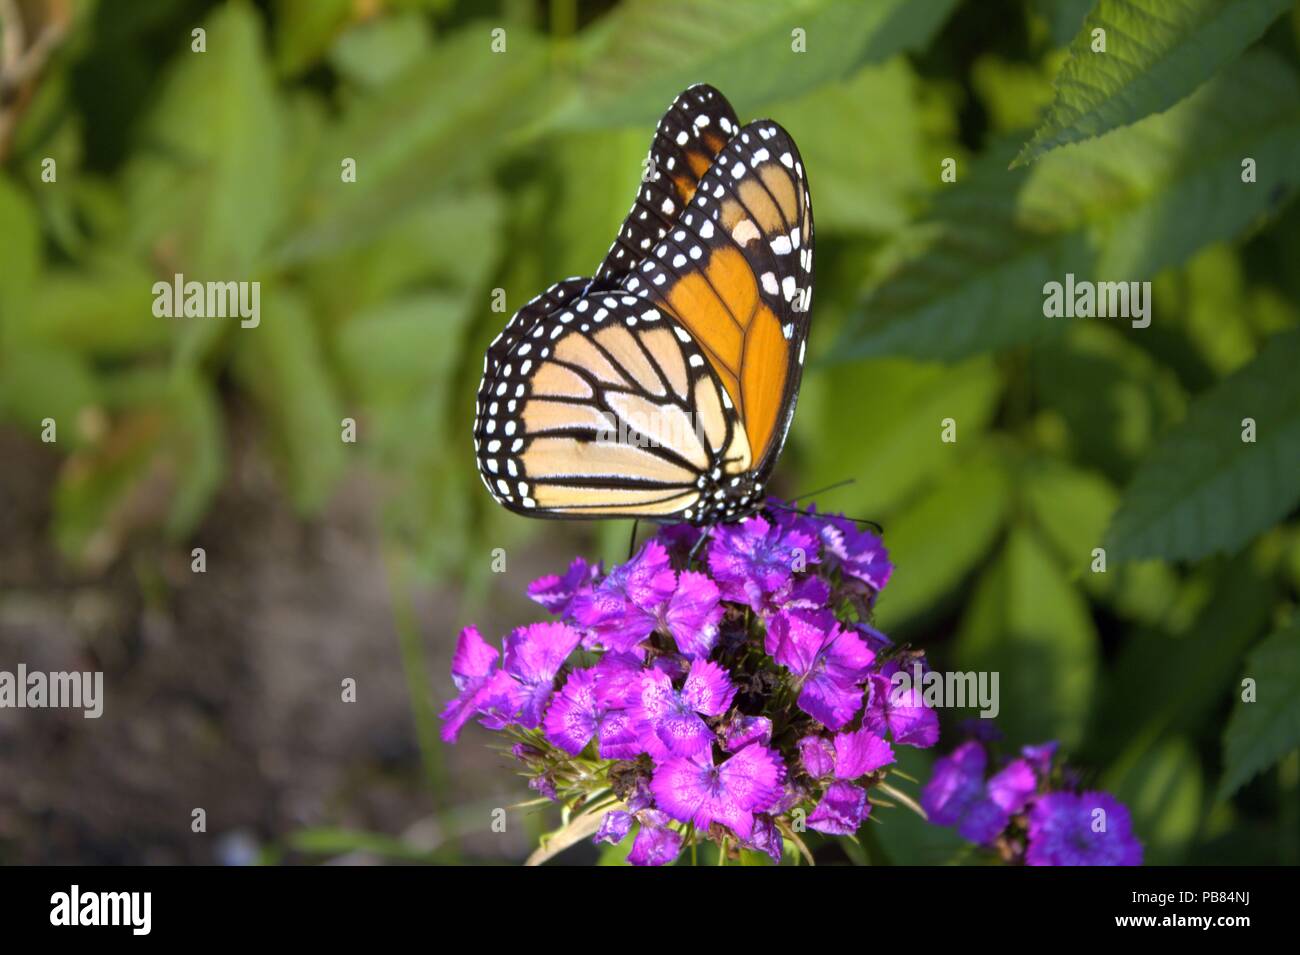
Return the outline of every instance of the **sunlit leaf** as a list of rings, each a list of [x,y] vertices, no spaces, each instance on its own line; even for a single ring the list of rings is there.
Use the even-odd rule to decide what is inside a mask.
[[[256,328],[237,327],[231,332],[235,348],[234,369],[241,386],[253,397],[273,439],[273,450],[282,465],[293,500],[301,510],[309,511],[322,505],[345,465],[345,448],[353,447],[342,442],[343,407],[325,359],[319,336],[301,300],[287,287],[267,288],[259,324]],[[358,443],[365,439],[358,423]]]
[[[1117,558],[1163,557],[1169,559],[1193,559],[1217,552],[1234,552],[1261,531],[1290,511],[1300,499],[1300,375],[1300,330],[1274,335],[1254,361],[1192,403],[1186,421],[1162,440],[1136,474],[1107,533],[1107,548]],[[1254,440],[1245,440],[1248,418],[1254,422]]]
[[[1027,163],[1058,146],[1093,137],[1171,107],[1244,51],[1289,4],[1289,0],[1180,0],[1175,4],[1160,0],[1097,0],[1070,46],[1070,54],[1056,80],[1055,98],[1047,117],[1016,159],[1016,164]],[[1105,52],[1094,52],[1094,30],[1104,30]]]
[[[791,489],[790,494],[851,479],[856,483],[836,493],[834,506],[860,517],[883,518],[931,475],[950,466],[959,458],[961,445],[941,441],[945,418],[954,418],[958,442],[977,440],[992,415],[1002,385],[995,367],[980,358],[952,368],[895,360],[873,362],[856,367],[834,366],[805,377],[804,393],[791,435],[807,453],[802,477],[807,487]]]
[[[989,551],[1004,523],[1009,502],[1006,471],[992,455],[977,455],[946,471],[932,487],[896,517],[890,518],[884,539],[896,568],[876,607],[877,623],[888,632],[913,616],[924,614],[962,581]]]
[[[1277,631],[1253,649],[1247,658],[1243,676],[1254,681],[1254,701],[1244,702],[1239,692],[1233,706],[1233,712],[1224,735],[1224,754],[1225,768],[1218,792],[1219,799],[1226,798],[1257,774],[1267,769],[1287,753],[1300,746],[1300,616],[1289,625]]]
[[[245,280],[261,263],[262,252],[285,215],[283,167],[287,149],[283,108],[267,61],[260,15],[243,2],[219,6],[203,25],[207,32],[207,53],[191,53],[187,46],[175,56],[162,82],[161,97],[148,121],[125,177],[134,240],[167,272],[190,272],[193,279]]]
[[[895,53],[923,48],[954,7],[954,0],[929,0],[923,3],[889,0],[865,4],[849,0],[734,0],[724,3],[696,0],[630,0],[599,21],[585,37],[579,77],[572,100],[559,111],[555,122],[565,126],[625,125],[656,122],[668,103],[687,86],[701,82],[713,83],[731,99],[742,121],[752,118],[752,111],[773,100],[800,94],[827,81],[843,78],[862,63],[882,61]],[[803,30],[807,52],[794,52],[795,30]]]
[[[1054,561],[1033,532],[1019,527],[1012,531],[1003,551],[981,578],[966,611],[954,651],[954,666],[961,670],[999,673],[998,722],[1014,745],[1057,738],[1069,747],[1081,739],[1093,697],[1098,665],[1098,638],[1085,602],[1056,567]]]
[[[1045,282],[1064,282],[1068,272],[1087,280],[1136,281],[1181,262],[1204,245],[1234,237],[1281,204],[1297,185],[1293,172],[1300,164],[1300,87],[1293,72],[1275,56],[1261,51],[1241,59],[1175,108],[1099,139],[1048,156],[1030,169],[1008,173],[994,168],[1005,154],[993,148],[937,198],[930,216],[899,236],[892,263],[844,331],[840,358],[895,354],[950,360],[1059,333],[1068,319],[1044,316]],[[1257,160],[1257,182],[1245,183],[1241,179],[1243,155]]]

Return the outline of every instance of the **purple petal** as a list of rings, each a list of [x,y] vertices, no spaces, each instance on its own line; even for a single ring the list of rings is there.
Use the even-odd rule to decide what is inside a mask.
[[[672,863],[680,853],[682,842],[681,834],[673,830],[657,825],[648,824],[644,819],[654,811],[640,813],[642,821],[632,849],[627,858],[630,864],[640,866],[658,866]]]
[[[1126,807],[1112,796],[1103,792],[1086,792],[1082,793],[1054,792],[1039,798],[1030,809],[1026,863],[1032,865],[1141,865],[1143,852],[1142,846],[1133,834],[1130,815]]]
[[[454,683],[459,691],[471,685],[478,685],[489,676],[499,655],[498,650],[486,642],[475,626],[468,626],[461,631],[453,657],[451,669]]]
[[[770,718],[746,715],[737,713],[732,717],[723,730],[723,748],[729,752],[735,752],[752,743],[769,744],[771,739],[772,725]]]
[[[850,722],[862,707],[863,691],[859,688],[845,685],[833,679],[825,671],[815,673],[804,683],[797,700],[798,707],[813,717],[829,729],[838,730]]]
[[[1040,776],[1045,776],[1051,771],[1051,764],[1059,746],[1058,741],[1049,741],[1041,744],[1023,746],[1021,753]]]
[[[716,663],[696,659],[692,663],[681,692],[681,697],[694,711],[709,716],[718,716],[725,712],[729,707],[735,694],[735,688],[724,669]]]
[[[1017,758],[988,780],[987,791],[990,799],[1008,813],[1017,813],[1027,804],[1037,787],[1037,778],[1029,760]]]
[[[960,835],[969,841],[983,845],[990,845],[1006,827],[1009,821],[1009,813],[988,798],[981,797],[974,800],[968,807],[957,828]]]
[[[806,821],[808,827],[827,834],[838,835],[851,835],[855,833],[869,812],[866,790],[845,781],[836,781],[828,787],[821,801]]]
[[[569,609],[575,621],[591,631],[598,643],[616,652],[630,652],[658,626],[659,614],[676,589],[676,576],[670,567],[667,552],[658,541],[650,539],[632,560],[615,568],[597,585],[589,591],[580,591],[574,598]]]
[[[780,611],[768,620],[765,641],[766,652],[778,663],[800,676],[807,674],[817,661],[818,655],[838,626],[834,617],[830,612]]]
[[[956,825],[971,805],[983,796],[983,776],[987,758],[983,747],[976,741],[969,741],[962,744],[948,756],[936,760],[929,782],[922,789],[921,804],[931,822],[938,825]]]
[[[453,681],[458,690],[458,696],[445,705],[440,715],[444,722],[440,737],[446,742],[455,743],[465,723],[478,712],[479,700],[485,685],[489,682],[499,652],[483,640],[477,629],[471,626],[463,629],[459,637],[452,664]]]
[[[577,556],[563,576],[547,575],[532,582],[527,589],[528,595],[547,610],[559,617],[565,614],[578,591],[591,583],[599,571],[599,567],[588,565],[583,558]]]
[[[758,851],[766,853],[776,864],[780,864],[783,852],[783,838],[770,815],[755,815],[750,838],[745,847]]]
[[[546,712],[544,723],[546,738],[559,748],[573,755],[579,754],[596,733],[604,712],[597,699],[597,677],[587,670],[578,669],[572,672]]]
[[[836,736],[834,741],[835,761],[835,774],[839,779],[850,780],[874,772],[884,766],[894,762],[895,757],[889,744],[866,728],[850,733],[842,733]]]
[[[835,748],[830,739],[819,735],[809,735],[800,739],[797,744],[801,763],[808,774],[816,780],[830,775],[835,771],[836,759]]]
[[[599,843],[617,844],[623,840],[631,829],[633,818],[630,812],[622,810],[609,810],[602,818],[593,841]]]
[[[715,821],[727,826],[742,839],[748,839],[752,832],[754,812],[770,809],[781,798],[784,767],[774,752],[758,744],[751,744],[717,767],[712,764],[711,753],[705,752],[694,758],[673,757],[660,764],[651,780],[651,788],[659,808],[675,819],[705,829]]]
[[[766,598],[787,584],[797,564],[814,564],[819,559],[816,541],[801,531],[770,524],[761,517],[755,516],[737,524],[727,524],[716,527],[709,545],[708,562],[710,570],[724,598],[746,604],[756,611],[761,611]]]
[[[570,626],[559,622],[543,622],[515,629],[504,641],[505,650],[504,669],[525,684],[551,683],[569,654],[577,647],[581,635]]]
[[[889,734],[895,743],[922,748],[933,746],[938,740],[939,724],[937,712],[923,704],[921,693],[917,689],[895,692],[889,678],[881,675],[873,675],[869,677],[870,699],[864,724],[879,735]]]
[[[703,574],[686,570],[679,576],[676,590],[669,600],[664,623],[681,653],[689,657],[707,657],[717,643],[718,627],[724,611],[719,601],[719,592],[715,583]]]
[[[853,632],[845,630],[839,630],[831,636],[824,654],[826,671],[838,682],[846,685],[860,683],[867,677],[875,655],[865,642]]]

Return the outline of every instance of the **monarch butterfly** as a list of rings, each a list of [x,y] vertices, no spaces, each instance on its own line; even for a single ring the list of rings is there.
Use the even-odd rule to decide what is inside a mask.
[[[809,325],[813,277],[813,217],[803,163],[791,136],[776,123],[764,119],[741,126],[725,96],[709,85],[692,86],[676,98],[656,128],[646,175],[631,210],[594,278],[566,278],[533,299],[515,314],[487,351],[476,407],[475,448],[480,475],[494,499],[514,512],[539,517],[680,519],[699,525],[739,520],[764,506],[764,488],[784,443],[795,410]]]

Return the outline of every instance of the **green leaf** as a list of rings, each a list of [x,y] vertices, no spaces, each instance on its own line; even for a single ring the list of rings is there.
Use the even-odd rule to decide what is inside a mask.
[[[1287,753],[1300,746],[1300,615],[1290,625],[1275,632],[1252,650],[1247,658],[1244,676],[1255,681],[1255,700],[1247,703],[1238,697],[1224,735],[1224,773],[1218,791],[1218,799],[1226,799],[1255,775],[1269,768]]]
[[[952,591],[990,550],[1005,521],[1009,502],[1007,477],[1000,463],[988,454],[974,456],[945,471],[938,481],[898,516],[890,519],[884,538],[896,570],[876,603],[877,623],[888,633],[913,617],[932,609],[944,596]]]
[[[68,348],[87,357],[128,358],[164,348],[171,339],[171,321],[153,315],[151,288],[155,278],[148,270],[129,260],[117,259],[92,268],[52,270],[35,295],[24,323],[33,339]]]
[[[463,297],[472,293],[488,300],[484,286],[501,253],[504,204],[498,194],[480,189],[464,189],[453,194],[439,193],[390,221],[386,229],[370,241],[311,259],[305,271],[305,283],[310,291],[317,314],[328,316],[329,321],[346,324],[355,312],[383,304],[418,289],[438,288]]]
[[[40,236],[35,213],[28,199],[7,177],[0,175],[0,237],[0,299],[0,344],[8,323],[23,312],[29,295],[38,273],[40,261]]]
[[[1097,255],[1094,279],[1136,280],[1180,264],[1205,245],[1233,238],[1280,210],[1300,182],[1294,172],[1300,164],[1300,81],[1285,61],[1263,48],[1244,56],[1171,110],[1043,159],[1032,167],[1020,200],[1023,217],[1045,228],[1086,230]],[[1256,182],[1242,182],[1243,161],[1247,156],[1257,163]]]
[[[1243,52],[1290,5],[1288,0],[1146,0],[1099,0],[1086,18],[1055,83],[1055,98],[1047,116],[1012,165],[1028,163],[1055,147],[1094,137],[1173,106]],[[1105,31],[1105,52],[1093,52],[1093,32],[1099,28]]]
[[[929,183],[923,171],[924,133],[922,126],[919,80],[905,58],[896,57],[884,64],[865,66],[844,81],[821,87],[798,99],[777,104],[771,108],[797,142],[806,167],[813,171],[818,235],[839,231],[889,232],[903,226]],[[862,143],[870,143],[872,148],[859,148]]]
[[[1181,262],[1204,245],[1235,237],[1282,202],[1295,188],[1293,172],[1300,164],[1300,87],[1293,72],[1274,55],[1262,51],[1243,58],[1173,109],[1011,173],[995,168],[1006,154],[994,147],[937,198],[929,216],[901,234],[860,310],[846,323],[836,356],[843,360],[886,354],[954,360],[985,350],[1038,341],[1061,331],[1069,320],[1044,317],[1044,285],[1073,273],[1081,279],[1134,281]],[[1257,160],[1257,182],[1241,182],[1243,156]]]
[[[857,367],[837,366],[806,377],[792,436],[808,449],[801,481],[813,488],[853,478],[856,484],[836,494],[836,508],[863,517],[884,517],[933,474],[950,466],[965,446],[941,441],[943,418],[956,419],[958,442],[974,442],[990,420],[1002,385],[996,369],[987,361],[976,359],[951,368],[896,360],[879,361]],[[863,437],[846,437],[845,421],[870,422]]]
[[[0,416],[32,435],[40,435],[44,418],[54,419],[59,444],[75,448],[86,441],[80,423],[84,412],[95,407],[101,398],[100,389],[89,363],[81,356],[66,349],[28,342],[23,345],[18,360],[7,357],[0,365]]]
[[[885,0],[866,5],[850,0],[730,0],[726,4],[702,0],[631,0],[616,9],[584,35],[578,80],[573,98],[558,111],[554,121],[565,127],[623,125],[656,122],[676,95],[694,83],[711,82],[727,95],[744,121],[757,108],[776,99],[798,95],[824,83],[844,77],[862,63],[881,61],[898,52],[922,49],[946,19],[954,4],[953,0],[929,0],[925,3]],[[803,29],[807,52],[794,52],[793,30]]]
[[[446,36],[432,51],[371,95],[356,98],[321,142],[316,177],[312,180],[295,232],[276,248],[275,261],[282,266],[372,241],[389,228],[394,218],[446,191],[469,174],[481,176],[487,163],[506,143],[522,137],[553,93],[544,44],[522,27],[509,30],[507,53],[492,53],[489,26],[479,22]],[[341,162],[345,157],[356,160],[356,182],[341,182]]]
[[[1119,494],[1106,478],[1050,458],[1041,458],[1025,464],[1018,482],[1044,540],[1052,547],[1068,579],[1077,582],[1089,595],[1107,603],[1123,616],[1157,626],[1165,618],[1178,596],[1178,578],[1168,565],[1155,561],[1117,565],[1107,564],[1104,571],[1095,571],[1094,549],[1099,548],[1106,527],[1118,503]]]
[[[959,183],[938,194],[928,217],[902,232],[885,257],[882,279],[870,290],[860,308],[845,323],[834,355],[837,360],[892,355],[951,361],[1008,345],[1036,341],[1063,331],[1063,322],[1044,319],[1042,288],[1047,282],[1060,279],[1069,270],[1083,271],[1090,254],[1083,234],[1046,228],[1024,220],[1016,205],[1022,174],[1008,174],[1002,166],[1005,149],[994,149],[988,157],[977,160],[970,171],[959,170]]]
[[[261,264],[262,253],[286,211],[283,170],[287,148],[284,113],[265,54],[261,17],[245,3],[235,2],[218,7],[206,22],[207,52],[191,53],[187,45],[177,56],[162,83],[161,98],[146,125],[143,141],[126,169],[125,182],[136,248],[158,261],[166,271],[189,272],[192,279],[244,280]]]
[[[1276,590],[1252,556],[1206,566],[1187,583],[1177,605],[1166,613],[1158,629],[1137,632],[1122,646],[1096,710],[1096,718],[1088,736],[1088,757],[1095,763],[1112,762],[1114,772],[1123,773],[1148,759],[1152,750],[1173,731],[1194,732],[1219,721],[1224,697],[1245,651],[1267,629]]]
[[[276,66],[282,74],[292,76],[302,72],[318,60],[347,21],[353,4],[351,0],[275,0],[273,7],[275,23],[274,37]]]
[[[345,445],[341,439],[342,407],[315,328],[301,299],[292,290],[282,287],[266,287],[260,324],[253,328],[234,328],[234,372],[242,387],[252,396],[267,424],[281,462],[294,503],[301,511],[309,512],[321,506],[345,466]],[[358,423],[358,443],[365,441],[364,424]]]
[[[1205,805],[1204,781],[1199,759],[1186,737],[1174,736],[1163,740],[1125,773],[1108,773],[1104,778],[1104,786],[1129,808],[1134,830],[1144,848],[1143,863],[1150,865],[1168,865],[1180,862],[1201,823]]]
[[[1177,377],[1121,331],[1105,325],[1085,322],[1072,325],[1063,338],[1035,349],[1030,357],[1033,393],[1046,415],[1065,424],[1062,450],[1117,482],[1128,480],[1136,463],[1147,453],[1156,437],[1185,417],[1187,399]]]
[[[999,673],[999,723],[1013,746],[1048,739],[1058,739],[1069,748],[1081,739],[1092,699],[1098,664],[1098,640],[1087,605],[1061,573],[1033,531],[1018,527],[1012,531],[1002,554],[982,577],[968,606],[953,652],[956,669]]]
[[[1300,329],[1274,336],[1253,362],[1193,402],[1186,421],[1159,443],[1127,489],[1107,535],[1107,548],[1113,558],[1160,557],[1168,559],[1196,559],[1215,552],[1233,552],[1289,512],[1300,498],[1300,375]],[[1255,421],[1256,441],[1243,441],[1243,421],[1249,417]]]
[[[428,53],[433,44],[428,20],[417,12],[382,17],[358,24],[339,37],[330,53],[330,62],[341,75],[362,89],[380,88]]]

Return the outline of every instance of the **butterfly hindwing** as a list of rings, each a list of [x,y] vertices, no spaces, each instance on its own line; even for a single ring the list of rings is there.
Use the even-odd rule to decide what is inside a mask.
[[[691,202],[699,182],[740,126],[734,111],[722,93],[707,84],[698,84],[687,89],[676,98],[659,123],[648,156],[648,163],[632,209],[625,220],[595,277],[598,284],[604,287],[614,284],[631,272],[673,225],[683,209]]]
[[[624,284],[627,290],[650,299],[687,329],[707,356],[738,409],[752,447],[757,472],[764,477],[779,455],[797,398],[807,334],[812,291],[813,221],[802,161],[792,138],[772,121],[756,121],[740,129],[701,180],[690,205]]]
[[[489,491],[504,507],[534,516],[679,518],[698,521],[738,506],[751,462],[748,447],[727,393],[689,334],[648,301],[630,294],[593,292],[536,320],[485,380],[474,433],[480,470]]]

